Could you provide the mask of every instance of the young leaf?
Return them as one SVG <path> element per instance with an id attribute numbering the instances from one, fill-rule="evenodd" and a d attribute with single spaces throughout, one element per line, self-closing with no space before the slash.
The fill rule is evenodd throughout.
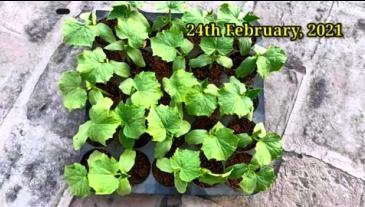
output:
<path id="1" fill-rule="evenodd" d="M 237 164 L 230 166 L 224 170 L 226 171 L 224 172 L 228 172 L 231 171 L 230 176 L 229 174 L 229 178 L 236 179 L 237 179 L 241 178 L 244 173 L 248 170 L 248 165 L 244 163 L 241 163 Z"/>
<path id="2" fill-rule="evenodd" d="M 264 55 L 269 61 L 271 66 L 271 71 L 277 71 L 281 69 L 286 62 L 287 60 L 287 56 L 284 51 L 281 48 L 273 46 L 271 48 L 270 46 Z"/>
<path id="3" fill-rule="evenodd" d="M 116 35 L 121 39 L 127 39 L 128 41 L 128 45 L 134 48 L 139 48 L 143 47 L 145 39 L 149 38 L 148 37 L 148 28 L 144 26 L 140 21 L 139 23 L 139 19 L 129 17 L 127 20 L 124 20 L 118 19 L 118 24 L 115 31 L 116 31 Z"/>
<path id="4" fill-rule="evenodd" d="M 89 99 L 88 99 L 91 105 L 95 105 L 98 101 L 104 98 L 104 97 L 101 91 L 97 89 L 93 89 L 89 91 L 88 95 Z"/>
<path id="5" fill-rule="evenodd" d="M 237 135 L 239 139 L 238 143 L 238 147 L 243 148 L 244 148 L 250 144 L 252 143 L 252 138 L 246 133 L 242 133 Z"/>
<path id="6" fill-rule="evenodd" d="M 70 111 L 74 109 L 78 109 L 84 107 L 87 99 L 87 94 L 85 90 L 86 89 L 81 88 L 81 80 L 82 82 L 80 75 L 77 71 L 68 71 L 64 73 L 63 74 L 59 82 L 59 86 L 63 96 L 63 102 L 65 107 Z"/>
<path id="7" fill-rule="evenodd" d="M 116 39 L 113 33 L 113 30 L 107 25 L 103 23 L 99 23 L 96 25 L 97 31 L 97 36 L 99 36 L 106 41 L 110 43 L 112 43 L 116 41 Z"/>
<path id="8" fill-rule="evenodd" d="M 243 191 L 249 194 L 251 194 L 254 192 L 260 191 L 264 191 L 269 188 L 272 184 L 276 177 L 273 170 L 271 166 L 262 166 L 258 172 L 257 172 L 250 170 L 246 171 L 243 175 L 242 177 L 242 181 L 240 182 L 240 186 Z"/>
<path id="9" fill-rule="evenodd" d="M 250 37 L 242 37 L 240 38 L 239 39 L 239 47 L 241 56 L 249 55 L 247 54 L 250 52 L 252 44 L 252 41 Z"/>
<path id="10" fill-rule="evenodd" d="M 185 9 L 185 1 L 166 1 L 159 3 L 157 7 L 157 10 L 165 12 L 173 11 L 174 12 L 183 12 Z"/>
<path id="11" fill-rule="evenodd" d="M 119 62 L 111 60 L 110 63 L 113 67 L 114 71 L 115 74 L 121 77 L 125 77 L 123 78 L 129 77 L 130 73 L 130 68 L 128 64 L 124 62 Z"/>
<path id="12" fill-rule="evenodd" d="M 116 109 L 115 110 L 115 111 L 119 116 L 120 117 L 123 130 L 123 134 L 128 138 L 137 139 L 145 132 L 145 110 L 143 107 L 139 107 L 131 104 L 128 104 L 120 103 Z"/>
<path id="13" fill-rule="evenodd" d="M 88 137 L 93 141 L 95 141 L 103 145 L 106 145 L 106 140 L 111 139 L 113 135 L 120 124 L 120 119 L 118 115 L 114 112 L 110 110 L 110 106 L 111 107 L 113 103 L 111 99 L 107 98 L 102 98 L 104 99 L 99 100 L 96 104 L 92 106 L 89 113 L 90 117 L 90 120 L 81 125 L 77 134 L 73 138 L 75 151 L 76 150 L 80 149 L 85 142 Z"/>
<path id="14" fill-rule="evenodd" d="M 259 166 L 269 165 L 272 160 L 270 152 L 266 146 L 267 145 L 263 142 L 260 141 L 256 143 L 255 152 L 253 156 L 253 160 L 256 161 Z"/>
<path id="15" fill-rule="evenodd" d="M 96 49 L 92 51 L 86 50 L 78 56 L 77 62 L 78 61 L 77 71 L 79 71 L 82 77 L 86 80 L 92 83 L 106 83 L 112 76 L 114 72 L 114 68 L 115 66 L 107 62 L 106 56 L 102 49 L 100 48 L 96 48 Z"/>
<path id="16" fill-rule="evenodd" d="M 197 116 L 210 116 L 214 111 L 217 107 L 217 100 L 216 96 L 208 93 L 205 93 L 201 86 L 195 86 L 189 90 L 186 96 L 187 97 L 185 101 L 186 108 L 189 114 Z"/>
<path id="17" fill-rule="evenodd" d="M 253 109 L 253 103 L 251 99 L 249 97 L 245 96 L 246 89 L 245 85 L 238 80 L 234 77 L 232 76 L 229 83 L 225 83 L 223 88 L 219 91 L 218 101 L 222 115 L 232 115 L 236 114 L 240 117 L 242 117 L 249 114 Z"/>
<path id="18" fill-rule="evenodd" d="M 195 145 L 202 144 L 204 139 L 207 138 L 208 138 L 209 135 L 207 131 L 203 129 L 196 129 L 191 131 L 185 135 L 185 140 L 188 144 L 193 145 Z"/>
<path id="19" fill-rule="evenodd" d="M 233 66 L 233 62 L 231 58 L 225 56 L 219 55 L 215 60 L 218 64 L 224 67 L 229 69 L 230 68 Z"/>
<path id="20" fill-rule="evenodd" d="M 158 16 L 153 23 L 152 27 L 152 31 L 158 31 L 165 27 L 165 26 L 169 24 L 169 20 L 168 17 L 164 16 Z"/>
<path id="21" fill-rule="evenodd" d="M 161 159 L 157 159 L 156 164 L 156 165 L 161 171 L 169 173 L 173 173 L 173 169 L 171 167 L 170 159 L 166 158 L 159 158 Z"/>
<path id="22" fill-rule="evenodd" d="M 233 132 L 233 130 L 224 127 L 217 130 L 211 130 L 208 136 L 204 137 L 201 150 L 202 149 L 204 153 L 204 155 L 209 159 L 207 160 L 214 159 L 219 161 L 223 161 L 228 159 L 233 153 L 236 149 L 238 144 L 238 138 Z"/>
<path id="23" fill-rule="evenodd" d="M 258 88 L 250 88 L 252 89 L 248 89 L 245 94 L 247 96 L 251 99 L 253 100 L 258 97 L 263 90 L 264 89 Z"/>
<path id="24" fill-rule="evenodd" d="M 119 143 L 121 143 L 125 149 L 133 149 L 135 143 L 135 139 L 130 138 L 126 137 L 123 133 L 119 133 Z"/>
<path id="25" fill-rule="evenodd" d="M 182 181 L 189 182 L 200 176 L 200 163 L 199 152 L 186 149 L 180 149 L 178 148 L 170 159 L 170 163 L 173 170 L 177 175 Z"/>
<path id="26" fill-rule="evenodd" d="M 240 78 L 243 78 L 249 75 L 254 72 L 254 71 L 256 67 L 256 62 L 257 58 L 255 57 L 246 57 L 248 58 L 244 59 L 236 70 L 236 76 Z"/>
<path id="27" fill-rule="evenodd" d="M 207 12 L 200 9 L 194 8 L 192 8 L 185 12 L 181 19 L 182 19 L 183 22 L 187 23 L 191 23 L 195 25 L 200 24 L 198 23 L 207 24 L 214 21 L 212 17 L 213 16 L 208 15 Z"/>
<path id="28" fill-rule="evenodd" d="M 255 173 L 256 172 L 251 171 L 247 171 L 243 174 L 242 179 L 240 183 L 240 186 L 243 191 L 248 194 L 252 194 L 255 190 L 257 186 L 257 177 Z"/>
<path id="29" fill-rule="evenodd" d="M 186 54 L 192 49 L 192 43 L 185 39 L 184 38 L 182 31 L 178 30 L 171 29 L 169 30 L 165 30 L 158 33 L 155 37 L 151 38 L 151 46 L 153 53 L 153 55 L 156 55 L 162 58 L 162 60 L 166 61 L 167 62 L 171 62 L 175 60 L 178 48 L 181 47 L 185 55 Z"/>
<path id="30" fill-rule="evenodd" d="M 121 172 L 126 174 L 127 173 L 131 170 L 135 163 L 136 153 L 136 151 L 132 150 L 126 149 L 121 155 L 119 159 L 119 164 L 118 162 L 119 168 Z"/>
<path id="31" fill-rule="evenodd" d="M 247 12 L 245 16 L 243 18 L 244 22 L 247 22 L 248 23 L 256 21 L 260 19 L 261 18 L 255 15 L 255 14 L 251 12 Z"/>
<path id="32" fill-rule="evenodd" d="M 64 42 L 69 45 L 84 46 L 90 47 L 94 44 L 93 43 L 96 36 L 96 28 L 92 25 L 88 25 L 80 22 L 74 18 L 73 17 L 69 17 L 65 19 L 63 29 Z"/>
<path id="33" fill-rule="evenodd" d="M 258 56 L 256 63 L 257 67 L 257 71 L 261 77 L 265 79 L 269 74 L 272 69 L 271 66 L 269 59 L 265 58 L 267 57 L 262 56 Z"/>
<path id="34" fill-rule="evenodd" d="M 87 177 L 87 172 L 86 168 L 82 165 L 78 163 L 74 163 L 74 164 L 66 166 L 64 170 L 64 176 L 66 181 L 69 186 L 71 193 L 76 196 L 83 198 L 86 197 L 91 194 L 91 191 Z"/>
<path id="35" fill-rule="evenodd" d="M 153 141 L 157 141 L 160 142 L 166 139 L 168 134 L 171 136 L 181 136 L 187 133 L 190 129 L 190 124 L 182 119 L 177 108 L 163 105 L 159 105 L 159 106 L 151 108 L 147 118 L 148 124 L 147 132 L 153 137 Z"/>
<path id="36" fill-rule="evenodd" d="M 185 101 L 185 98 L 189 89 L 194 86 L 199 84 L 198 80 L 196 79 L 192 73 L 187 72 L 184 70 L 176 70 L 178 71 L 174 71 L 173 75 L 169 78 L 163 78 L 163 86 L 165 90 L 177 104 Z"/>
<path id="37" fill-rule="evenodd" d="M 132 188 L 129 182 L 128 177 L 124 177 L 122 178 L 123 177 L 119 178 L 119 186 L 117 190 L 117 193 L 122 196 L 130 194 L 132 190 Z"/>
<path id="38" fill-rule="evenodd" d="M 127 46 L 124 42 L 123 40 L 119 40 L 114 42 L 113 42 L 104 47 L 104 49 L 112 51 L 125 51 Z"/>
<path id="39" fill-rule="evenodd" d="M 179 193 L 185 193 L 186 191 L 187 186 L 188 182 L 184 181 L 176 174 L 175 173 L 174 180 L 174 184 L 176 188 Z"/>
<path id="40" fill-rule="evenodd" d="M 225 23 L 230 23 L 241 24 L 243 23 L 239 20 L 240 16 L 240 10 L 237 6 L 230 4 L 224 3 L 226 4 L 222 4 L 219 9 L 218 12 L 217 16 L 219 21 L 221 21 Z"/>
<path id="41" fill-rule="evenodd" d="M 133 48 L 131 47 L 127 47 L 126 50 L 128 56 L 134 63 L 135 64 L 139 67 L 144 67 L 146 66 L 145 62 L 143 58 L 142 52 L 138 49 Z"/>
<path id="42" fill-rule="evenodd" d="M 203 168 L 202 170 L 202 174 L 199 178 L 199 182 L 205 183 L 209 185 L 213 185 L 221 183 L 224 183 L 230 175 L 232 171 L 232 170 L 226 172 L 222 174 L 213 173 L 208 169 Z"/>
<path id="43" fill-rule="evenodd" d="M 116 177 L 117 174 L 119 169 L 118 164 L 118 163 L 114 158 L 110 158 L 106 155 L 102 153 L 99 153 L 98 156 L 93 158 L 89 163 L 89 174 L 88 172 L 89 185 L 95 190 L 95 194 L 98 195 L 105 195 L 113 193 L 119 186 L 119 181 Z"/>
<path id="44" fill-rule="evenodd" d="M 172 137 L 169 137 L 164 140 L 160 142 L 156 142 L 154 150 L 154 157 L 157 158 L 162 158 L 171 148 L 172 144 L 173 140 L 172 142 Z"/>
<path id="45" fill-rule="evenodd" d="M 185 62 L 185 58 L 182 56 L 177 56 L 175 60 L 173 61 L 173 65 L 172 67 L 173 71 L 179 70 L 181 69 L 185 70 L 186 67 Z"/>
<path id="46" fill-rule="evenodd" d="M 210 56 L 205 54 L 201 54 L 201 55 L 195 58 L 189 60 L 189 65 L 193 68 L 200 68 L 213 63 L 213 58 Z"/>
<path id="47" fill-rule="evenodd" d="M 146 108 L 157 105 L 158 101 L 162 96 L 162 93 L 160 89 L 160 85 L 158 81 L 155 76 L 155 72 L 147 72 L 143 71 L 134 77 L 134 79 L 129 78 L 125 80 L 121 83 L 119 87 L 124 94 L 131 95 L 131 100 L 132 104 Z"/>
<path id="48" fill-rule="evenodd" d="M 202 37 L 201 40 L 200 44 L 199 44 L 204 53 L 208 55 L 211 55 L 216 52 L 221 55 L 226 55 L 232 51 L 233 49 L 233 38 L 225 37 Z"/>
<path id="49" fill-rule="evenodd" d="M 260 138 L 264 138 L 266 135 L 266 131 L 264 127 L 263 123 L 257 123 L 254 128 L 253 131 L 252 135 Z"/>
<path id="50" fill-rule="evenodd" d="M 264 138 L 260 139 L 259 143 L 260 142 L 263 142 L 270 153 L 271 157 L 272 160 L 276 159 L 282 155 L 283 150 L 281 138 L 280 136 L 274 133 L 268 133 Z"/>

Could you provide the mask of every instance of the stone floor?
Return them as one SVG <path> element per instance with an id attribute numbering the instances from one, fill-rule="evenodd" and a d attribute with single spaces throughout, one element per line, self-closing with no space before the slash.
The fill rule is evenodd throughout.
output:
<path id="1" fill-rule="evenodd" d="M 62 177 L 64 165 L 70 163 L 77 158 L 77 152 L 72 150 L 71 138 L 82 121 L 82 111 L 69 113 L 63 108 L 57 84 L 61 72 L 75 66 L 74 55 L 81 51 L 62 44 L 61 28 L 63 17 L 55 14 L 56 8 L 65 7 L 71 9 L 71 15 L 77 15 L 81 12 L 93 9 L 108 9 L 113 2 L 0 2 L 0 104 L 0 206 L 18 207 L 81 206 L 134 206 L 138 201 L 138 206 L 208 206 L 213 207 L 255 206 L 305 207 L 318 206 L 361 207 L 365 206 L 365 34 L 365 2 L 234 2 L 247 11 L 252 10 L 262 18 L 261 23 L 268 25 L 302 25 L 305 29 L 308 22 L 342 22 L 345 38 L 307 38 L 293 42 L 286 39 L 268 38 L 264 40 L 264 46 L 275 44 L 285 48 L 289 56 L 289 60 L 284 70 L 271 76 L 265 83 L 267 128 L 283 134 L 285 152 L 277 181 L 269 191 L 249 197 L 237 196 L 202 197 L 186 196 L 171 197 L 136 195 L 125 197 L 92 197 L 84 200 L 74 199 L 70 196 Z M 187 2 L 191 5 L 215 9 L 219 2 Z M 145 9 L 150 10 L 153 3 L 148 2 Z"/>

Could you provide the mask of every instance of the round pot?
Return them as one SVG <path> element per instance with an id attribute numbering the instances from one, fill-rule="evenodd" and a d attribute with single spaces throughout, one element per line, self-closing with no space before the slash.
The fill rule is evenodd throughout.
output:
<path id="1" fill-rule="evenodd" d="M 150 172 L 150 167 L 151 169 L 150 163 L 148 158 L 143 152 L 137 151 L 136 150 L 136 154 L 135 163 L 131 170 L 127 173 L 131 176 L 128 179 L 131 184 L 134 185 L 139 184 L 146 180 Z"/>

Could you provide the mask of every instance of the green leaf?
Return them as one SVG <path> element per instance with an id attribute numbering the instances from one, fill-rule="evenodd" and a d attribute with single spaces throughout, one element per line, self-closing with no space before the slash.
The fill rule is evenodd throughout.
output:
<path id="1" fill-rule="evenodd" d="M 194 44 L 187 39 L 184 39 L 182 44 L 180 46 L 181 50 L 183 54 L 187 54 L 193 49 L 194 45 Z"/>
<path id="2" fill-rule="evenodd" d="M 121 18 L 119 19 L 126 19 L 130 16 L 132 12 L 130 8 L 128 3 L 126 2 L 121 3 L 121 2 L 116 5 L 114 5 L 112 9 L 109 13 L 108 17 L 109 21 L 111 19 Z"/>
<path id="3" fill-rule="evenodd" d="M 252 100 L 248 97 L 245 96 L 246 89 L 245 85 L 238 80 L 234 77 L 233 76 L 230 78 L 230 82 L 224 84 L 224 87 L 219 91 L 218 102 L 220 106 L 220 112 L 224 115 L 237 115 L 240 117 L 244 117 L 242 116 L 249 115 L 253 110 L 253 104 Z"/>
<path id="4" fill-rule="evenodd" d="M 132 188 L 127 177 L 123 177 L 125 178 L 119 178 L 119 185 L 117 191 L 118 194 L 122 196 L 130 194 L 132 192 Z"/>
<path id="5" fill-rule="evenodd" d="M 260 142 L 263 142 L 270 153 L 271 157 L 272 160 L 276 159 L 282 155 L 283 151 L 282 141 L 280 136 L 278 134 L 272 133 L 268 133 L 264 138 L 260 139 Z"/>
<path id="6" fill-rule="evenodd" d="M 240 10 L 237 6 L 230 4 L 224 3 L 226 4 L 222 4 L 219 9 L 217 15 L 219 21 L 223 21 L 225 23 L 230 23 L 241 24 L 243 23 L 239 20 L 240 16 Z"/>
<path id="7" fill-rule="evenodd" d="M 82 23 L 78 21 L 74 18 L 73 17 L 69 17 L 64 20 L 63 32 L 64 40 L 64 42 L 68 45 L 85 46 L 90 47 L 92 46 L 96 35 L 96 30 L 94 26 L 92 25 L 87 25 Z"/>
<path id="8" fill-rule="evenodd" d="M 174 71 L 173 75 L 168 79 L 169 78 L 163 78 L 163 86 L 165 90 L 177 104 L 185 101 L 185 96 L 186 96 L 189 89 L 194 86 L 199 84 L 198 80 L 194 77 L 193 73 L 186 72 L 185 70 L 176 70 L 178 71 Z"/>
<path id="9" fill-rule="evenodd" d="M 84 107 L 87 99 L 87 94 L 85 90 L 86 89 L 81 88 L 81 79 L 80 74 L 76 71 L 66 71 L 68 72 L 64 72 L 60 80 L 59 85 L 61 92 L 63 96 L 63 102 L 65 107 L 70 111 L 74 109 L 78 109 Z"/>
<path id="10" fill-rule="evenodd" d="M 95 194 L 98 195 L 105 195 L 113 193 L 119 186 L 119 181 L 116 177 L 117 174 L 119 169 L 118 167 L 118 163 L 114 158 L 110 158 L 106 155 L 102 153 L 99 153 L 98 156 L 93 158 L 89 164 L 89 174 L 88 172 L 89 185 L 95 190 Z"/>
<path id="11" fill-rule="evenodd" d="M 216 52 L 223 56 L 228 54 L 229 53 L 233 50 L 233 38 L 225 37 L 202 37 L 201 40 L 200 44 L 199 44 L 204 53 L 208 55 L 211 55 Z"/>
<path id="12" fill-rule="evenodd" d="M 171 167 L 170 159 L 166 158 L 159 158 L 161 159 L 157 159 L 156 164 L 156 165 L 161 171 L 169 173 L 173 173 L 173 169 Z"/>
<path id="13" fill-rule="evenodd" d="M 240 186 L 243 191 L 248 194 L 252 194 L 255 190 L 257 186 L 257 177 L 255 173 L 256 172 L 251 171 L 247 171 L 243 174 L 242 179 L 240 183 Z"/>
<path id="14" fill-rule="evenodd" d="M 130 138 L 126 137 L 123 133 L 119 133 L 119 143 L 121 143 L 125 149 L 133 149 L 135 143 L 135 139 Z"/>
<path id="15" fill-rule="evenodd" d="M 157 6 L 157 10 L 165 12 L 173 11 L 176 12 L 183 12 L 185 9 L 185 1 L 166 1 L 159 3 Z"/>
<path id="16" fill-rule="evenodd" d="M 131 100 L 132 104 L 146 108 L 157 105 L 158 101 L 162 96 L 162 93 L 160 89 L 160 85 L 158 81 L 155 76 L 155 72 L 146 72 L 144 71 L 135 76 L 134 79 L 129 78 L 122 82 L 120 86 L 119 86 L 123 93 L 128 94 L 126 95 L 131 95 Z"/>
<path id="17" fill-rule="evenodd" d="M 182 56 L 177 56 L 175 60 L 173 61 L 173 65 L 172 67 L 173 71 L 179 70 L 181 69 L 185 70 L 186 67 L 185 62 L 185 58 Z"/>
<path id="18" fill-rule="evenodd" d="M 200 68 L 213 63 L 213 58 L 208 55 L 204 54 L 201 55 L 195 58 L 189 60 L 189 65 L 193 68 Z"/>
<path id="19" fill-rule="evenodd" d="M 92 141 L 95 141 L 103 145 L 106 145 L 106 140 L 111 139 L 117 128 L 120 124 L 120 120 L 118 115 L 114 112 L 110 110 L 110 106 L 111 107 L 113 103 L 111 99 L 107 98 L 102 98 L 104 99 L 99 100 L 96 104 L 92 106 L 89 113 L 90 117 L 90 121 L 88 121 L 81 125 L 77 134 L 73 137 L 74 143 L 74 149 L 80 149 L 81 145 L 85 142 L 88 136 Z"/>
<path id="20" fill-rule="evenodd" d="M 131 104 L 128 104 L 120 103 L 116 109 L 115 111 L 119 116 L 120 117 L 123 130 L 123 133 L 126 137 L 134 139 L 138 139 L 145 131 L 146 126 L 145 125 L 145 110 L 143 107 L 139 107 Z"/>
<path id="21" fill-rule="evenodd" d="M 251 99 L 253 100 L 258 97 L 263 90 L 264 89 L 258 88 L 251 88 L 253 89 L 248 89 L 245 94 L 247 96 Z"/>
<path id="22" fill-rule="evenodd" d="M 177 108 L 163 105 L 159 105 L 159 106 L 151 108 L 147 118 L 148 124 L 147 132 L 153 137 L 153 141 L 157 141 L 160 142 L 166 139 L 168 134 L 172 136 L 178 135 L 181 136 L 186 133 L 187 133 L 190 128 L 190 124 L 185 121 L 183 121 L 181 117 Z"/>
<path id="23" fill-rule="evenodd" d="M 101 91 L 97 89 L 93 89 L 89 91 L 88 95 L 90 104 L 93 105 L 94 105 L 100 100 L 104 98 L 104 97 Z"/>
<path id="24" fill-rule="evenodd" d="M 112 51 L 125 51 L 127 46 L 125 44 L 123 41 L 124 40 L 120 40 L 113 42 L 104 47 L 104 49 Z"/>
<path id="25" fill-rule="evenodd" d="M 261 18 L 257 16 L 251 12 L 247 12 L 245 16 L 243 18 L 244 22 L 247 22 L 248 23 L 256 21 L 260 19 Z"/>
<path id="26" fill-rule="evenodd" d="M 238 138 L 235 134 L 234 136 L 233 130 L 227 128 L 223 128 L 216 130 L 214 133 L 210 132 L 209 135 L 204 138 L 202 145 L 202 149 L 205 155 L 208 159 L 208 160 L 213 159 L 220 161 L 223 161 L 228 159 L 233 153 L 236 150 L 238 142 Z"/>
<path id="27" fill-rule="evenodd" d="M 237 135 L 239 139 L 238 143 L 238 147 L 243 148 L 244 148 L 250 144 L 252 143 L 252 138 L 246 133 L 242 133 Z"/>
<path id="28" fill-rule="evenodd" d="M 128 149 L 126 149 L 121 155 L 119 159 L 119 163 L 118 163 L 120 171 L 125 174 L 131 170 L 135 163 L 136 153 L 136 151 Z"/>
<path id="29" fill-rule="evenodd" d="M 277 71 L 281 69 L 286 62 L 287 61 L 287 57 L 286 53 L 282 49 L 278 47 L 272 46 L 271 48 L 270 46 L 264 55 L 269 61 L 271 66 L 271 71 Z"/>
<path id="30" fill-rule="evenodd" d="M 115 31 L 116 31 L 116 35 L 121 39 L 127 39 L 128 41 L 128 45 L 134 48 L 139 48 L 143 47 L 145 41 L 148 37 L 148 27 L 146 27 L 143 23 L 139 21 L 139 18 L 135 18 L 135 16 L 131 17 L 126 20 L 118 19 L 118 24 Z"/>
<path id="31" fill-rule="evenodd" d="M 207 131 L 203 129 L 196 129 L 191 131 L 185 135 L 185 141 L 190 145 L 195 145 L 202 144 L 204 139 L 208 137 L 209 136 Z"/>
<path id="32" fill-rule="evenodd" d="M 70 190 L 72 194 L 79 197 L 84 198 L 91 194 L 91 191 L 87 177 L 87 172 L 86 168 L 82 165 L 78 163 L 74 163 L 74 164 L 66 166 L 64 170 L 64 176 L 66 181 L 69 186 Z"/>
<path id="33" fill-rule="evenodd" d="M 208 169 L 202 169 L 202 174 L 199 178 L 199 182 L 201 182 L 205 183 L 209 185 L 213 185 L 221 183 L 224 183 L 230 175 L 232 171 L 233 170 L 220 174 L 214 173 L 212 172 Z"/>
<path id="34" fill-rule="evenodd" d="M 158 31 L 165 27 L 167 24 L 168 26 L 169 21 L 168 17 L 164 16 L 158 16 L 153 23 L 152 27 L 152 31 Z"/>
<path id="35" fill-rule="evenodd" d="M 256 62 L 257 58 L 255 57 L 246 57 L 248 58 L 244 59 L 236 70 L 236 76 L 240 78 L 243 78 L 249 75 L 254 72 L 254 71 L 256 67 Z"/>
<path id="36" fill-rule="evenodd" d="M 171 149 L 172 143 L 172 138 L 168 138 L 160 142 L 156 142 L 154 150 L 154 157 L 157 158 L 161 158 Z"/>
<path id="37" fill-rule="evenodd" d="M 216 59 L 215 61 L 220 65 L 226 68 L 232 68 L 233 66 L 233 62 L 231 58 L 225 56 L 219 55 Z"/>
<path id="38" fill-rule="evenodd" d="M 257 123 L 254 128 L 253 131 L 252 135 L 255 136 L 259 137 L 260 138 L 264 138 L 266 135 L 266 131 L 264 126 L 263 123 L 259 122 L 261 123 Z"/>
<path id="39" fill-rule="evenodd" d="M 181 19 L 186 23 L 191 23 L 195 25 L 199 24 L 200 23 L 205 24 L 209 24 L 207 23 L 213 22 L 213 18 L 211 16 L 207 15 L 207 12 L 200 9 L 194 8 L 192 8 L 185 12 Z"/>
<path id="40" fill-rule="evenodd" d="M 174 183 L 175 187 L 179 193 L 184 193 L 186 192 L 187 184 L 188 184 L 187 182 L 182 180 L 178 175 L 175 175 L 174 178 Z"/>
<path id="41" fill-rule="evenodd" d="M 111 60 L 110 63 L 113 67 L 114 71 L 114 73 L 121 77 L 125 77 L 123 78 L 129 77 L 130 73 L 130 68 L 128 64 L 124 62 L 119 62 Z"/>
<path id="42" fill-rule="evenodd" d="M 240 163 L 238 164 L 237 164 L 230 166 L 229 167 L 225 169 L 225 172 L 231 171 L 231 175 L 230 173 L 229 178 L 237 179 L 242 177 L 243 174 L 248 170 L 247 166 L 248 165 L 244 163 Z"/>
<path id="43" fill-rule="evenodd" d="M 259 141 L 256 143 L 255 152 L 253 156 L 253 160 L 255 160 L 259 165 L 260 166 L 269 165 L 272 160 L 272 158 L 270 152 L 267 147 L 265 143 L 261 141 Z"/>
<path id="44" fill-rule="evenodd" d="M 92 83 L 105 83 L 113 76 L 114 70 L 114 66 L 111 64 L 107 62 L 106 56 L 102 49 L 100 48 L 96 48 L 96 49 L 92 51 L 86 50 L 78 56 L 77 62 L 78 61 L 77 71 L 79 71 L 82 77 L 86 80 Z"/>
<path id="45" fill-rule="evenodd" d="M 97 36 L 99 36 L 106 41 L 110 43 L 112 43 L 116 41 L 116 39 L 113 33 L 113 30 L 107 25 L 103 23 L 99 23 L 96 25 L 97 31 Z"/>
<path id="46" fill-rule="evenodd" d="M 156 36 L 151 38 L 151 47 L 154 55 L 161 57 L 162 59 L 163 60 L 167 62 L 171 62 L 175 60 L 177 52 L 177 48 L 180 47 L 184 47 L 185 50 L 184 53 L 189 49 L 193 45 L 185 45 L 187 44 L 184 38 L 182 31 L 169 29 L 171 30 L 165 30 L 160 32 L 156 34 Z"/>
<path id="47" fill-rule="evenodd" d="M 250 37 L 243 37 L 239 38 L 239 44 L 240 54 L 243 56 L 248 55 L 251 49 L 252 43 L 252 41 Z"/>
<path id="48" fill-rule="evenodd" d="M 171 169 L 179 175 L 174 177 L 179 177 L 182 181 L 189 182 L 200 176 L 200 164 L 199 151 L 194 151 L 186 149 L 180 149 L 178 148 L 170 159 Z"/>
<path id="49" fill-rule="evenodd" d="M 272 69 L 271 66 L 269 59 L 265 58 L 267 57 L 262 56 L 258 56 L 256 63 L 257 67 L 257 71 L 262 78 L 265 79 L 269 74 Z"/>
<path id="50" fill-rule="evenodd" d="M 146 66 L 145 62 L 143 58 L 142 52 L 138 49 L 133 48 L 131 47 L 127 47 L 126 51 L 129 58 L 132 59 L 133 62 L 139 67 L 144 67 Z"/>
<path id="51" fill-rule="evenodd" d="M 201 89 L 202 88 L 198 86 L 193 88 L 187 93 L 185 103 L 186 108 L 189 114 L 197 116 L 210 116 L 214 111 L 217 107 L 217 101 L 216 96 L 206 93 Z"/>

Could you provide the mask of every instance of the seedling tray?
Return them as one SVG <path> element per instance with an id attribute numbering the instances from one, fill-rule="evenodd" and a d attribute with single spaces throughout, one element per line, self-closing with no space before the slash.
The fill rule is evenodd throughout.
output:
<path id="1" fill-rule="evenodd" d="M 156 181 L 153 175 L 152 170 L 152 165 L 154 161 L 154 143 L 150 141 L 149 143 L 142 147 L 135 149 L 142 152 L 148 157 L 151 166 L 149 174 L 146 180 L 142 183 L 137 185 L 133 185 L 132 192 L 136 194 L 149 194 L 172 195 L 179 194 L 174 187 L 167 187 L 160 184 Z M 203 188 L 199 186 L 193 182 L 189 184 L 189 185 L 185 194 L 190 195 L 208 196 L 221 195 L 242 195 L 242 192 L 235 190 L 227 185 L 221 184 L 213 187 L 207 188 Z M 256 123 L 265 121 L 264 96 L 264 92 L 262 91 L 258 98 L 258 105 L 254 113 L 253 117 L 253 121 Z M 103 147 L 102 149 L 107 151 L 111 156 L 119 157 L 123 151 L 123 147 L 116 138 L 110 143 L 109 143 L 107 147 Z M 86 154 L 93 150 L 101 149 L 101 147 L 96 147 L 88 143 L 87 143 L 80 149 L 80 162 Z M 153 21 L 157 16 L 166 15 L 163 13 L 156 13 L 140 11 L 149 21 Z M 254 80 L 254 86 L 263 89 L 263 80 L 257 75 Z M 97 10 L 96 13 L 98 19 L 102 19 L 106 17 L 109 11 Z M 280 162 L 274 162 L 274 168 L 277 173 Z M 86 107 L 86 120 L 88 120 L 88 112 L 91 107 Z M 173 14 L 173 16 L 178 17 L 183 14 Z M 257 43 L 262 42 L 260 38 L 255 42 Z M 248 151 L 248 153 L 252 154 L 252 151 Z"/>

